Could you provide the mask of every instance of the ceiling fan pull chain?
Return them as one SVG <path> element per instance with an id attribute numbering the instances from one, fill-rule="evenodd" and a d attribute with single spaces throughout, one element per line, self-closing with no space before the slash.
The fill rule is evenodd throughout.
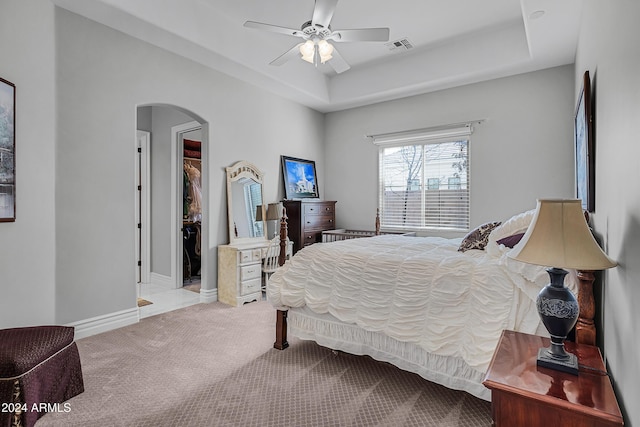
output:
<path id="1" fill-rule="evenodd" d="M 317 68 L 320 62 L 320 60 L 319 47 L 317 43 L 314 43 L 314 64 L 316 68 Z"/>

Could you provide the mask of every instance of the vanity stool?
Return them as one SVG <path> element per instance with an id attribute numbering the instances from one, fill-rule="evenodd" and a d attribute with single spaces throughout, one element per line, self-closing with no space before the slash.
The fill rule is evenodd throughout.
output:
<path id="1" fill-rule="evenodd" d="M 7 410 L 0 411 L 0 426 L 33 426 L 40 417 L 50 410 L 64 410 L 63 402 L 83 392 L 84 388 L 79 353 L 74 338 L 74 328 L 62 326 L 39 326 L 35 327 L 14 328 L 0 330 L 0 401 Z"/>

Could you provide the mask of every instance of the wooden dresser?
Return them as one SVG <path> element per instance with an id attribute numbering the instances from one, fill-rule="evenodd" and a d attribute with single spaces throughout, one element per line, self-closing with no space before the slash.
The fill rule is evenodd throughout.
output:
<path id="1" fill-rule="evenodd" d="M 304 199 L 300 200 L 287 200 L 283 201 L 288 219 L 289 238 L 293 243 L 293 252 L 294 254 L 303 247 L 322 241 L 322 231 L 335 229 L 335 207 L 336 201 L 327 201 L 315 199 Z"/>
<path id="2" fill-rule="evenodd" d="M 580 368 L 578 376 L 555 370 L 536 366 L 538 348 L 549 346 L 550 339 L 511 331 L 504 331 L 487 372 L 484 385 L 491 390 L 493 423 L 497 427 L 506 426 L 549 427 L 553 426 L 574 427 L 610 427 L 623 425 L 623 419 L 601 356 L 599 349 L 595 346 L 565 342 L 566 350 L 577 355 Z"/>

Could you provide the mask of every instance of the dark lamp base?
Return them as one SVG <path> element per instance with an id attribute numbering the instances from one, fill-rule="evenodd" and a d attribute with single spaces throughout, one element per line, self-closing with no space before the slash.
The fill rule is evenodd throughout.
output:
<path id="1" fill-rule="evenodd" d="M 575 375 L 578 375 L 578 363 L 576 355 L 571 353 L 565 353 L 567 357 L 560 358 L 554 355 L 549 348 L 540 348 L 538 352 L 537 361 L 537 365 L 543 367 L 564 372 Z"/>

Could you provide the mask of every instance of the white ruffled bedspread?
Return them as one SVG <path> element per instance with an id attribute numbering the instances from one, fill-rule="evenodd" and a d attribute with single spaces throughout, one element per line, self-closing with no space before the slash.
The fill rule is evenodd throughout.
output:
<path id="1" fill-rule="evenodd" d="M 536 295 L 549 279 L 543 268 L 524 264 L 506 257 L 508 249 L 491 241 L 487 251 L 472 250 L 462 253 L 457 251 L 460 239 L 384 235 L 373 237 L 311 245 L 301 250 L 270 277 L 267 289 L 268 299 L 275 308 L 307 307 L 317 313 L 329 313 L 343 322 L 355 324 L 367 331 L 382 333 L 399 341 L 413 343 L 433 354 L 462 358 L 470 367 L 485 373 L 503 328 L 532 334 L 538 332 L 540 323 L 535 304 Z"/>

